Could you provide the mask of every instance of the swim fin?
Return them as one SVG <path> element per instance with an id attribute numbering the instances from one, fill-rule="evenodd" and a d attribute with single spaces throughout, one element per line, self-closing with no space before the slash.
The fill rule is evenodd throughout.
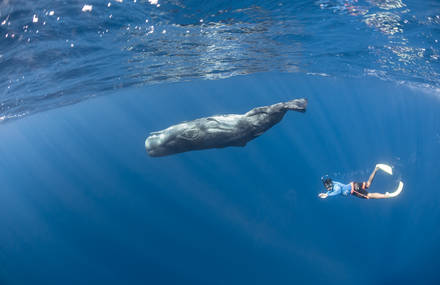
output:
<path id="1" fill-rule="evenodd" d="M 401 192 L 403 188 L 404 184 L 402 181 L 399 181 L 399 184 L 396 190 L 393 192 L 392 193 L 386 192 L 386 195 L 390 198 L 398 196 Z"/>
<path id="2" fill-rule="evenodd" d="M 380 169 L 390 175 L 392 175 L 392 167 L 388 165 L 384 164 L 378 164 L 377 163 L 376 168 Z"/>

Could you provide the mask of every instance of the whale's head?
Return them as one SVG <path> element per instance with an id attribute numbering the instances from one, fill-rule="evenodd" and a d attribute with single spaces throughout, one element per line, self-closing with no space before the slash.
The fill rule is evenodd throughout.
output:
<path id="1" fill-rule="evenodd" d="M 189 146 L 196 142 L 199 136 L 199 130 L 194 124 L 182 123 L 181 124 L 175 125 L 161 131 L 151 133 L 149 137 L 145 140 L 145 147 L 148 154 L 153 157 L 157 157 L 164 156 L 181 152 L 186 151 Z"/>
<path id="2" fill-rule="evenodd" d="M 168 143 L 171 141 L 169 134 L 163 133 L 159 132 L 161 133 L 152 133 L 145 141 L 145 147 L 148 154 L 153 157 L 157 157 L 164 156 L 170 154 L 169 149 Z"/>

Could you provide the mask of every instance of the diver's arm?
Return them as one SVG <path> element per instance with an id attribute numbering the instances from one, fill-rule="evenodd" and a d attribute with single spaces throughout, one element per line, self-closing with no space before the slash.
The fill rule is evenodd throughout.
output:
<path id="1" fill-rule="evenodd" d="M 330 191 L 326 193 L 322 193 L 318 194 L 319 197 L 323 199 L 324 199 L 330 196 L 335 196 L 339 194 L 340 193 L 338 193 L 335 191 Z"/>
<path id="2" fill-rule="evenodd" d="M 341 191 L 333 190 L 331 191 L 330 191 L 326 193 L 328 197 L 329 196 L 335 196 L 341 193 L 339 192 Z"/>
<path id="3" fill-rule="evenodd" d="M 318 196 L 323 199 L 324 199 L 330 196 L 335 196 L 340 194 L 341 193 L 341 189 L 339 185 L 334 185 L 333 189 L 331 190 L 333 191 L 329 191 L 326 193 L 320 193 Z"/>

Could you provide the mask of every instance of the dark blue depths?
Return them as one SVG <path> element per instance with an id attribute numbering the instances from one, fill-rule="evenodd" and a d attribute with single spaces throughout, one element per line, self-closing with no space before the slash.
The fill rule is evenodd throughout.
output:
<path id="1" fill-rule="evenodd" d="M 437 274 L 440 232 L 438 228 L 440 195 L 438 188 L 440 149 L 439 97 L 430 89 L 414 89 L 373 79 L 360 80 L 273 73 L 264 73 L 221 80 L 166 84 L 126 90 L 71 106 L 41 113 L 2 125 L 0 136 L 0 229 L 0 284 L 288 284 L 437 284 L 440 280 Z M 300 97 L 309 98 L 309 108 L 305 114 L 291 112 L 275 127 L 243 148 L 230 148 L 192 152 L 161 158 L 148 158 L 143 145 L 147 134 L 181 121 L 214 114 L 244 112 L 254 107 Z M 366 179 L 378 161 L 394 165 L 395 177 L 378 174 L 371 190 L 389 191 L 400 177 L 406 183 L 404 191 L 397 199 L 368 201 L 350 197 L 321 200 L 316 196 L 322 189 L 320 177 L 326 173 L 343 182 Z"/>

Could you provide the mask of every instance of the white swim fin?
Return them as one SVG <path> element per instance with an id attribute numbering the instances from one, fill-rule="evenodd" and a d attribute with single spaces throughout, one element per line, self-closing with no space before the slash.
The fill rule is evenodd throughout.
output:
<path id="1" fill-rule="evenodd" d="M 388 165 L 384 164 L 378 164 L 377 163 L 376 168 L 380 169 L 390 175 L 392 175 L 392 167 Z"/>
<path id="2" fill-rule="evenodd" d="M 402 181 L 399 181 L 399 184 L 396 190 L 393 192 L 392 193 L 386 192 L 386 195 L 390 198 L 398 196 L 401 192 L 403 188 L 404 184 Z"/>

